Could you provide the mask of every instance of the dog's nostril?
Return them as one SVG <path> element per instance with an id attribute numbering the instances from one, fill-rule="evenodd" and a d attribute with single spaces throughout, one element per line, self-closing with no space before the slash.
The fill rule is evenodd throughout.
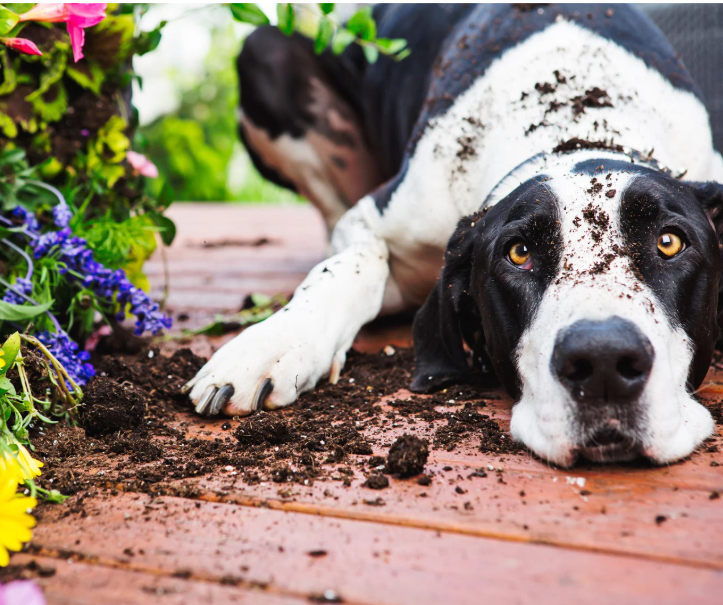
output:
<path id="1" fill-rule="evenodd" d="M 637 361 L 631 357 L 626 356 L 620 359 L 616 365 L 617 372 L 626 379 L 633 380 L 642 377 L 646 372 L 639 369 Z"/>
<path id="2" fill-rule="evenodd" d="M 587 379 L 592 376 L 594 369 L 592 363 L 586 359 L 578 359 L 571 362 L 569 371 L 567 372 L 566 377 L 568 380 L 574 383 L 579 383 Z"/>

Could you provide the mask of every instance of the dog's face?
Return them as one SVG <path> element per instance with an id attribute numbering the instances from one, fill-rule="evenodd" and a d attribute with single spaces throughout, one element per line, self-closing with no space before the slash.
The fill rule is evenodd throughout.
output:
<path id="1" fill-rule="evenodd" d="M 485 213 L 463 219 L 448 246 L 442 278 L 415 320 L 414 334 L 418 360 L 414 389 L 423 391 L 446 382 L 468 379 L 472 372 L 462 342 L 468 343 L 479 366 L 489 358 L 499 379 L 515 399 L 511 427 L 512 435 L 542 457 L 566 467 L 580 456 L 597 461 L 625 460 L 643 455 L 660 464 L 686 456 L 714 430 L 711 414 L 690 395 L 705 377 L 719 332 L 716 320 L 721 266 L 720 244 L 713 223 L 723 202 L 723 187 L 688 184 L 606 153 L 600 158 L 560 165 L 525 182 Z"/>

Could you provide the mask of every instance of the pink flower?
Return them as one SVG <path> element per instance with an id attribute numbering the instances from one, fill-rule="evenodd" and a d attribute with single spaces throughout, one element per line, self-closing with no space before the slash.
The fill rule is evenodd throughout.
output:
<path id="1" fill-rule="evenodd" d="M 41 590 L 33 581 L 14 581 L 4 585 L 0 585 L 0 605 L 47 605 Z"/>
<path id="2" fill-rule="evenodd" d="M 20 21 L 66 22 L 76 63 L 84 56 L 82 50 L 85 39 L 84 29 L 100 23 L 106 16 L 105 12 L 107 4 L 103 3 L 52 3 L 48 4 L 38 4 L 28 11 L 20 16 Z"/>
<path id="3" fill-rule="evenodd" d="M 159 174 L 157 167 L 144 155 L 133 151 L 127 151 L 127 159 L 134 172 L 150 178 L 157 178 Z"/>
<path id="4" fill-rule="evenodd" d="M 41 51 L 38 48 L 32 41 L 22 38 L 0 38 L 0 42 L 9 48 L 26 54 L 35 55 L 42 55 Z"/>

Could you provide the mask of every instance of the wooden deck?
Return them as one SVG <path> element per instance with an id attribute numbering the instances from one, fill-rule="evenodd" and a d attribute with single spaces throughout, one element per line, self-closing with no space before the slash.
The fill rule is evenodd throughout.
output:
<path id="1" fill-rule="evenodd" d="M 216 603 L 300 604 L 311 601 L 398 605 L 504 603 L 721 603 L 723 598 L 723 496 L 723 432 L 719 425 L 718 436 L 685 462 L 662 468 L 633 464 L 618 466 L 581 465 L 571 470 L 558 470 L 526 454 L 500 456 L 483 453 L 469 443 L 451 452 L 432 449 L 427 469 L 435 478 L 430 486 L 393 478 L 389 488 L 376 492 L 360 486 L 363 478 L 357 474 L 349 488 L 338 482 L 318 482 L 283 492 L 273 482 L 250 486 L 237 481 L 232 470 L 199 478 L 193 498 L 121 492 L 85 495 L 82 510 L 74 506 L 79 496 L 46 510 L 34 536 L 31 551 L 13 556 L 13 566 L 36 561 L 49 604 Z M 325 251 L 325 230 L 313 211 L 306 207 L 270 208 L 178 204 L 170 214 L 178 223 L 180 238 L 168 253 L 171 311 L 190 315 L 180 326 L 198 326 L 221 310 L 237 310 L 248 292 L 290 292 Z M 356 346 L 375 351 L 387 342 L 408 343 L 408 324 L 368 328 Z M 187 433 L 210 439 L 221 434 L 221 423 L 178 414 Z M 501 426 L 508 427 L 511 401 L 500 391 L 487 405 Z M 723 396 L 723 373 L 712 373 L 704 398 L 717 406 Z M 162 290 L 164 270 L 158 257 L 148 267 L 153 286 Z M 197 340 L 195 350 L 206 355 L 227 338 Z M 410 427 L 393 427 L 383 435 L 387 441 Z M 271 243 L 254 246 L 263 237 Z"/>

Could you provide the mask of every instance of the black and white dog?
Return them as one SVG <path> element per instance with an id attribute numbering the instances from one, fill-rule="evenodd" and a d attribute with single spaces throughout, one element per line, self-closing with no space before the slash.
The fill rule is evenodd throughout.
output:
<path id="1" fill-rule="evenodd" d="M 597 461 L 625 460 L 641 455 L 661 464 L 686 456 L 714 431 L 712 416 L 692 395 L 707 373 L 719 332 L 717 323 L 721 264 L 718 230 L 723 215 L 723 159 L 712 147 L 709 119 L 695 84 L 666 40 L 645 16 L 628 6 L 388 5 L 374 9 L 380 37 L 407 39 L 413 54 L 400 63 L 384 58 L 371 66 L 354 46 L 340 56 L 314 55 L 310 40 L 263 27 L 248 38 L 238 62 L 242 97 L 241 135 L 262 174 L 307 196 L 322 212 L 331 231 L 332 256 L 314 268 L 282 311 L 250 328 L 219 350 L 187 387 L 198 412 L 239 415 L 288 405 L 326 374 L 335 382 L 360 326 L 380 315 L 421 306 L 413 326 L 418 365 L 412 390 L 427 391 L 448 383 L 469 381 L 491 368 L 514 398 L 511 434 L 544 459 L 568 467 L 580 456 Z"/>

